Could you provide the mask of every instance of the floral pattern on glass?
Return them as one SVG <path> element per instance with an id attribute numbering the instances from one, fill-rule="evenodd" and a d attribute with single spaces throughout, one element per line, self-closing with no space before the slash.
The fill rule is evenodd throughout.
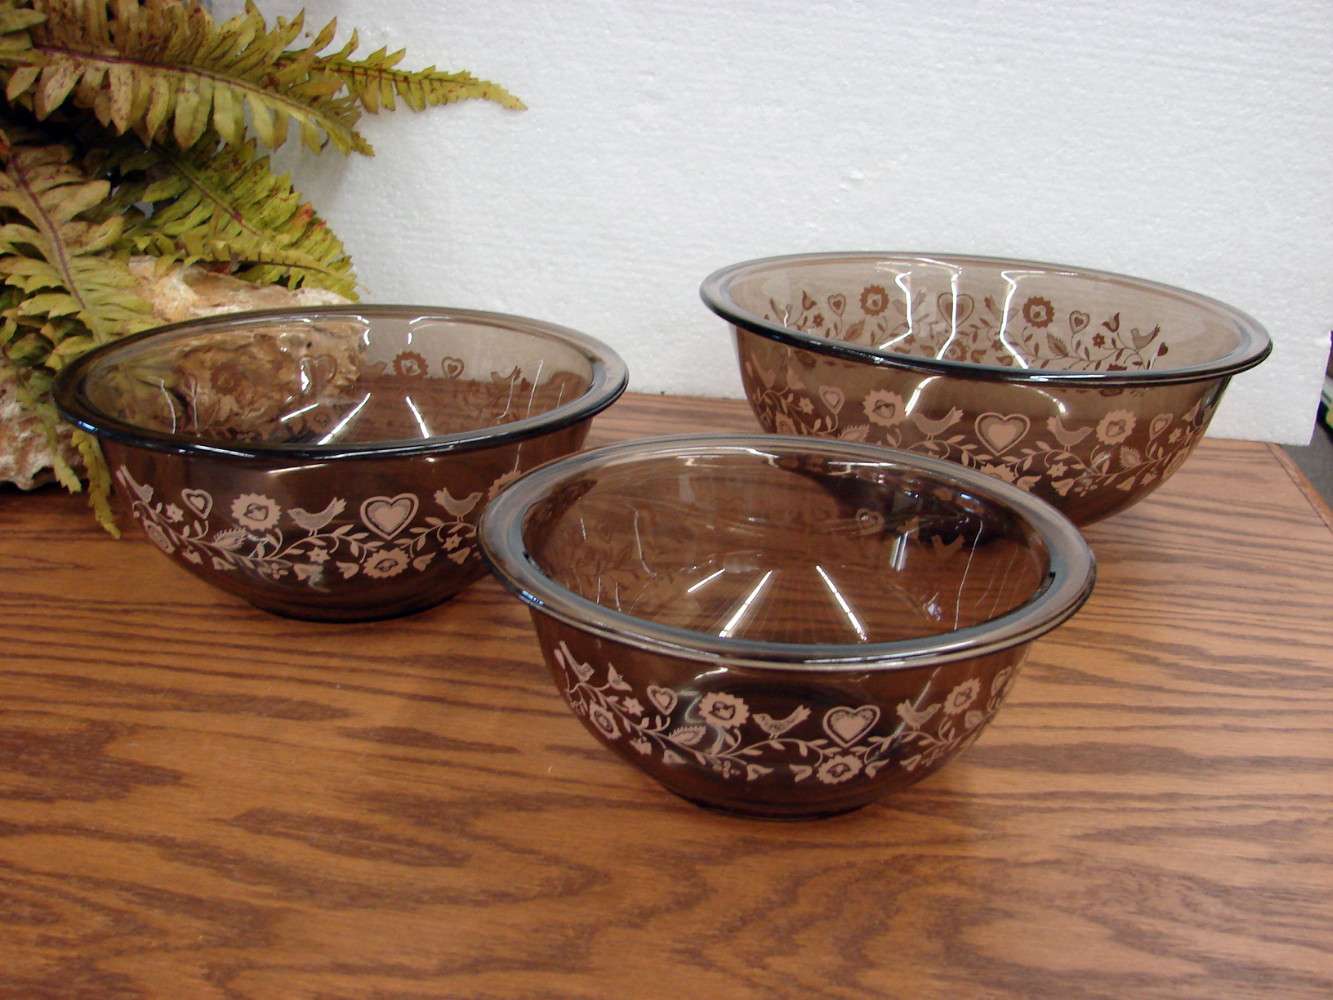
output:
<path id="1" fill-rule="evenodd" d="M 484 498 L 480 490 L 456 499 L 445 486 L 430 498 L 443 515 L 425 512 L 419 497 L 413 493 L 365 498 L 359 504 L 344 497 L 333 497 L 317 512 L 298 507 L 285 508 L 264 493 L 243 492 L 231 497 L 217 497 L 203 489 L 182 489 L 178 498 L 158 498 L 153 487 L 137 482 L 122 464 L 115 474 L 131 500 L 131 511 L 149 539 L 166 554 L 178 554 L 188 562 L 222 571 L 235 571 L 270 580 L 286 579 L 319 590 L 360 575 L 380 580 L 426 570 L 438 557 L 460 565 L 478 560 L 473 513 Z M 501 477 L 487 490 L 490 497 L 516 472 Z M 352 504 L 352 516 L 344 516 Z"/>
<path id="2" fill-rule="evenodd" d="M 967 413 L 959 405 L 939 410 L 911 406 L 905 392 L 866 385 L 864 365 L 823 357 L 816 369 L 806 365 L 811 355 L 756 339 L 741 339 L 741 369 L 750 402 L 762 426 L 775 433 L 821 436 L 881 445 L 958 463 L 1047 496 L 1077 498 L 1111 488 L 1122 491 L 1141 490 L 1170 476 L 1204 435 L 1211 412 L 1199 401 L 1180 414 L 1138 415 L 1131 406 L 1115 408 L 1089 421 L 1068 420 L 1056 415 L 1038 423 L 1022 412 Z"/>
<path id="3" fill-rule="evenodd" d="M 873 778 L 886 766 L 909 772 L 932 768 L 973 742 L 996 712 L 1015 676 L 1016 666 L 1002 669 L 986 684 L 976 678 L 963 679 L 941 695 L 929 698 L 930 685 L 917 700 L 899 702 L 891 720 L 873 703 L 818 709 L 796 702 L 781 719 L 757 711 L 738 694 L 719 690 L 686 697 L 673 688 L 651 685 L 639 691 L 610 662 L 599 668 L 578 660 L 562 640 L 553 653 L 564 679 L 564 696 L 574 712 L 608 743 L 623 743 L 640 755 L 657 757 L 665 764 L 701 767 L 723 778 L 741 781 L 767 780 L 840 784 L 860 777 Z"/>
<path id="4" fill-rule="evenodd" d="M 549 409 L 585 390 L 584 379 L 569 373 L 557 373 L 537 383 L 517 365 L 500 371 L 450 354 L 427 355 L 418 350 L 400 350 L 389 359 L 373 361 L 357 356 L 347 338 L 317 353 L 289 331 L 274 332 L 258 332 L 243 342 L 225 338 L 211 346 L 186 345 L 168 358 L 174 370 L 166 387 L 123 378 L 117 385 L 116 408 L 147 413 L 149 427 L 226 441 L 322 444 L 374 440 L 402 440 L 449 434 L 517 421 Z M 289 394 L 273 393 L 274 384 L 300 387 Z M 402 403 L 410 392 L 411 404 Z"/>
<path id="5" fill-rule="evenodd" d="M 1159 324 L 1147 329 L 1123 321 L 1121 312 L 1095 317 L 1087 309 L 1060 307 L 1045 296 L 1031 295 L 1000 304 L 992 295 L 979 299 L 964 293 L 893 295 L 883 285 L 871 284 L 850 295 L 839 293 L 819 297 L 805 290 L 788 302 L 770 299 L 766 319 L 815 336 L 944 360 L 1024 368 L 1112 372 L 1149 369 L 1170 351 Z M 858 302 L 860 311 L 848 308 Z"/>

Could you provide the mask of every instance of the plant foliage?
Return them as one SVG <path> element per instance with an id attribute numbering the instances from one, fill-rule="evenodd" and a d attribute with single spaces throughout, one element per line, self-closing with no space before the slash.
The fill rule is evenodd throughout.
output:
<path id="1" fill-rule="evenodd" d="M 151 307 L 136 295 L 128 264 L 131 255 L 149 254 L 168 264 L 199 264 L 259 282 L 326 288 L 355 297 L 353 266 L 338 238 L 263 153 L 284 143 L 294 131 L 310 149 L 373 154 L 357 127 L 362 114 L 394 109 L 400 101 L 412 110 L 478 98 L 518 110 L 523 104 L 496 84 L 461 73 L 400 69 L 404 51 L 357 56 L 357 35 L 335 50 L 336 21 L 307 34 L 303 15 L 269 24 L 252 2 L 237 16 L 220 23 L 195 0 L 0 0 L 0 332 L 0 364 L 15 372 L 24 400 L 56 439 L 61 427 L 48 389 L 62 366 L 96 345 L 152 325 Z M 106 476 L 94 440 L 75 434 L 100 520 L 111 527 L 106 501 Z M 74 471 L 58 459 L 57 475 L 72 490 L 80 485 Z"/>

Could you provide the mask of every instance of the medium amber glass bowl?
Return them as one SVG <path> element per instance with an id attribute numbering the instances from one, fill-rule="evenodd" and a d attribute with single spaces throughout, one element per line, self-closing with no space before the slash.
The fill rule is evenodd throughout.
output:
<path id="1" fill-rule="evenodd" d="M 591 419 L 624 392 L 625 364 L 606 346 L 583 334 L 536 320 L 467 310 L 367 305 L 238 314 L 163 327 L 92 351 L 60 374 L 54 395 L 66 419 L 100 437 L 116 488 L 151 541 L 183 568 L 269 612 L 313 620 L 366 620 L 412 613 L 438 604 L 486 573 L 476 545 L 476 523 L 486 504 L 507 482 L 533 467 L 582 447 Z"/>
<path id="2" fill-rule="evenodd" d="M 955 462 L 1009 481 L 1047 500 L 1081 526 L 1113 515 L 1146 496 L 1178 468 L 1204 434 L 1231 376 L 1259 364 L 1270 353 L 1270 338 L 1254 319 L 1222 303 L 1168 286 L 1119 275 L 1057 265 L 967 256 L 894 253 L 832 253 L 769 258 L 729 266 L 709 275 L 700 288 L 704 302 L 734 328 L 744 389 L 765 430 L 869 442 Z"/>
<path id="3" fill-rule="evenodd" d="M 1094 558 L 1077 529 L 1049 505 L 1010 485 L 949 463 L 854 443 L 759 434 L 652 438 L 613 445 L 560 459 L 515 481 L 482 515 L 480 544 L 495 573 L 530 609 L 543 655 L 567 704 L 597 739 L 671 791 L 710 808 L 761 817 L 807 818 L 852 810 L 931 774 L 979 736 L 1006 696 L 1031 642 L 1075 614 L 1094 586 Z"/>

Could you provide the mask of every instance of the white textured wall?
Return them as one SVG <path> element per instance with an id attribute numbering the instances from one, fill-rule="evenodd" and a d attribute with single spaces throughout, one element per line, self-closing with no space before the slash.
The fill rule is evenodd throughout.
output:
<path id="1" fill-rule="evenodd" d="M 1221 298 L 1259 317 L 1275 336 L 1275 353 L 1263 366 L 1234 380 L 1212 433 L 1302 443 L 1309 440 L 1333 317 L 1333 76 L 1328 70 L 1333 4 L 1323 0 L 1239 4 L 1193 0 L 915 0 L 376 0 L 259 0 L 269 18 L 305 7 L 313 26 L 336 16 L 372 47 L 408 48 L 408 65 L 463 69 L 504 84 L 530 105 L 520 114 L 477 102 L 415 115 L 402 112 L 365 121 L 376 158 L 289 156 L 298 184 L 346 241 L 369 299 L 494 309 L 551 319 L 602 337 L 627 357 L 636 390 L 737 396 L 741 390 L 726 329 L 697 299 L 698 280 L 714 268 L 743 258 L 808 250 L 894 249 L 983 253 L 1088 265 L 1152 278 Z M 237 0 L 215 0 L 220 17 L 240 9 Z"/>

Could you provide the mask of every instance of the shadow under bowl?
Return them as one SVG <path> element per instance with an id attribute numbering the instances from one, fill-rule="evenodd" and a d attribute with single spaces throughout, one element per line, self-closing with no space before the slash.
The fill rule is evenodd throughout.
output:
<path id="1" fill-rule="evenodd" d="M 1016 484 L 1053 504 L 1080 526 L 1111 516 L 1146 496 L 1179 468 L 1208 427 L 1230 377 L 1261 363 L 1272 349 L 1268 335 L 1256 320 L 1220 302 L 1172 287 L 1121 275 L 1051 264 L 958 255 L 849 252 L 776 257 L 736 264 L 712 273 L 701 285 L 702 299 L 734 329 L 744 390 L 761 425 L 769 432 L 865 441 L 955 462 Z"/>
<path id="2" fill-rule="evenodd" d="M 268 612 L 310 620 L 357 621 L 405 615 L 437 605 L 486 573 L 475 540 L 478 517 L 492 497 L 522 472 L 582 447 L 592 418 L 624 392 L 626 366 L 607 346 L 580 333 L 537 320 L 468 310 L 381 304 L 232 314 L 162 327 L 93 350 L 62 372 L 53 391 L 64 418 L 99 438 L 117 490 L 149 539 L 182 568 Z"/>
<path id="3" fill-rule="evenodd" d="M 748 816 L 791 819 L 821 817 L 856 809 L 931 774 L 976 739 L 998 710 L 1031 643 L 1078 611 L 1094 585 L 1094 557 L 1076 527 L 1043 501 L 990 477 L 943 462 L 853 443 L 757 434 L 652 438 L 613 445 L 557 460 L 519 479 L 483 514 L 479 542 L 496 575 L 529 607 L 544 658 L 566 703 L 598 741 L 673 792 L 702 806 Z"/>

